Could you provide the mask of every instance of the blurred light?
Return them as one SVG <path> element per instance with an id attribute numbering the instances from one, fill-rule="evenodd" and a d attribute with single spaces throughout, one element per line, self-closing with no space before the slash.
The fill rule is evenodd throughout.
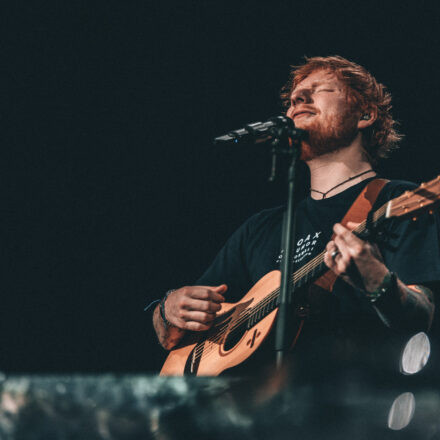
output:
<path id="1" fill-rule="evenodd" d="M 406 427 L 410 422 L 413 417 L 415 409 L 415 399 L 413 393 L 407 392 L 398 396 L 394 401 L 389 412 L 388 419 L 388 427 L 393 430 L 400 430 Z"/>
<path id="2" fill-rule="evenodd" d="M 429 338 L 423 331 L 411 337 L 407 343 L 403 351 L 400 364 L 400 370 L 403 374 L 410 375 L 418 372 L 427 364 L 431 351 Z"/>

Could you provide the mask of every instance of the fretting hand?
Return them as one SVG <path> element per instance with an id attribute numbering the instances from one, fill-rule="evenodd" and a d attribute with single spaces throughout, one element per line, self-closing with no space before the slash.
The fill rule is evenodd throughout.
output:
<path id="1" fill-rule="evenodd" d="M 384 264 L 378 247 L 374 244 L 364 241 L 357 237 L 350 231 L 358 225 L 350 221 L 345 227 L 338 223 L 334 225 L 333 231 L 335 235 L 331 241 L 327 244 L 324 260 L 325 264 L 337 275 L 345 281 L 355 287 L 371 292 L 375 291 L 381 284 L 388 270 Z"/>

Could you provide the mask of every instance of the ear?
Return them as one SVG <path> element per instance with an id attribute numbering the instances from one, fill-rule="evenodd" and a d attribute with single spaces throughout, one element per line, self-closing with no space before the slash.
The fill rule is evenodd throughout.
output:
<path id="1" fill-rule="evenodd" d="M 365 129 L 373 125 L 377 118 L 377 109 L 367 109 L 363 111 L 362 110 L 358 123 L 358 129 L 361 130 Z"/>

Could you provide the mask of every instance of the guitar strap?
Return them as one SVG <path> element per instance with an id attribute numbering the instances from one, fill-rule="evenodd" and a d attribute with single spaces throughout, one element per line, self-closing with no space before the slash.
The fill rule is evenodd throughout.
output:
<path id="1" fill-rule="evenodd" d="M 366 219 L 368 214 L 372 208 L 380 192 L 388 181 L 389 180 L 377 178 L 367 184 L 360 194 L 356 199 L 343 218 L 340 222 L 343 226 L 346 226 L 348 222 L 360 223 Z M 313 288 L 323 291 L 331 292 L 338 276 L 330 269 L 326 272 L 312 284 Z M 291 345 L 290 350 L 294 348 L 302 331 L 305 321 L 309 315 L 310 311 L 310 296 L 309 299 L 309 305 L 299 305 L 296 309 L 296 314 L 299 319 L 298 325 Z M 332 239 L 335 238 L 333 234 Z"/>
<path id="2" fill-rule="evenodd" d="M 368 214 L 372 208 L 380 192 L 389 180 L 378 178 L 369 182 L 354 202 L 343 218 L 340 222 L 343 226 L 346 226 L 348 222 L 360 223 L 366 219 Z M 327 291 L 331 292 L 338 276 L 333 271 L 329 270 L 313 283 Z M 332 239 L 335 238 L 333 234 Z"/>

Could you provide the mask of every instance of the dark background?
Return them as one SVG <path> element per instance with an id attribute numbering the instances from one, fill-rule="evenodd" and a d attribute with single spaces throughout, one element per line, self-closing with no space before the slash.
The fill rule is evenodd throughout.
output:
<path id="1" fill-rule="evenodd" d="M 422 182 L 440 173 L 437 150 L 440 93 L 439 24 L 437 2 L 295 2 L 149 1 L 138 1 L 7 2 L 1 14 L 1 175 L 1 259 L 0 370 L 11 372 L 45 372 L 158 371 L 164 358 L 151 329 L 151 314 L 142 312 L 145 306 L 170 288 L 192 283 L 202 273 L 231 232 L 253 212 L 284 202 L 283 181 L 268 185 L 269 157 L 264 147 L 216 148 L 210 145 L 213 137 L 248 123 L 281 113 L 279 90 L 287 78 L 290 64 L 299 64 L 304 56 L 339 54 L 366 66 L 393 93 L 395 114 L 406 136 L 399 151 L 381 167 L 387 176 Z"/>

